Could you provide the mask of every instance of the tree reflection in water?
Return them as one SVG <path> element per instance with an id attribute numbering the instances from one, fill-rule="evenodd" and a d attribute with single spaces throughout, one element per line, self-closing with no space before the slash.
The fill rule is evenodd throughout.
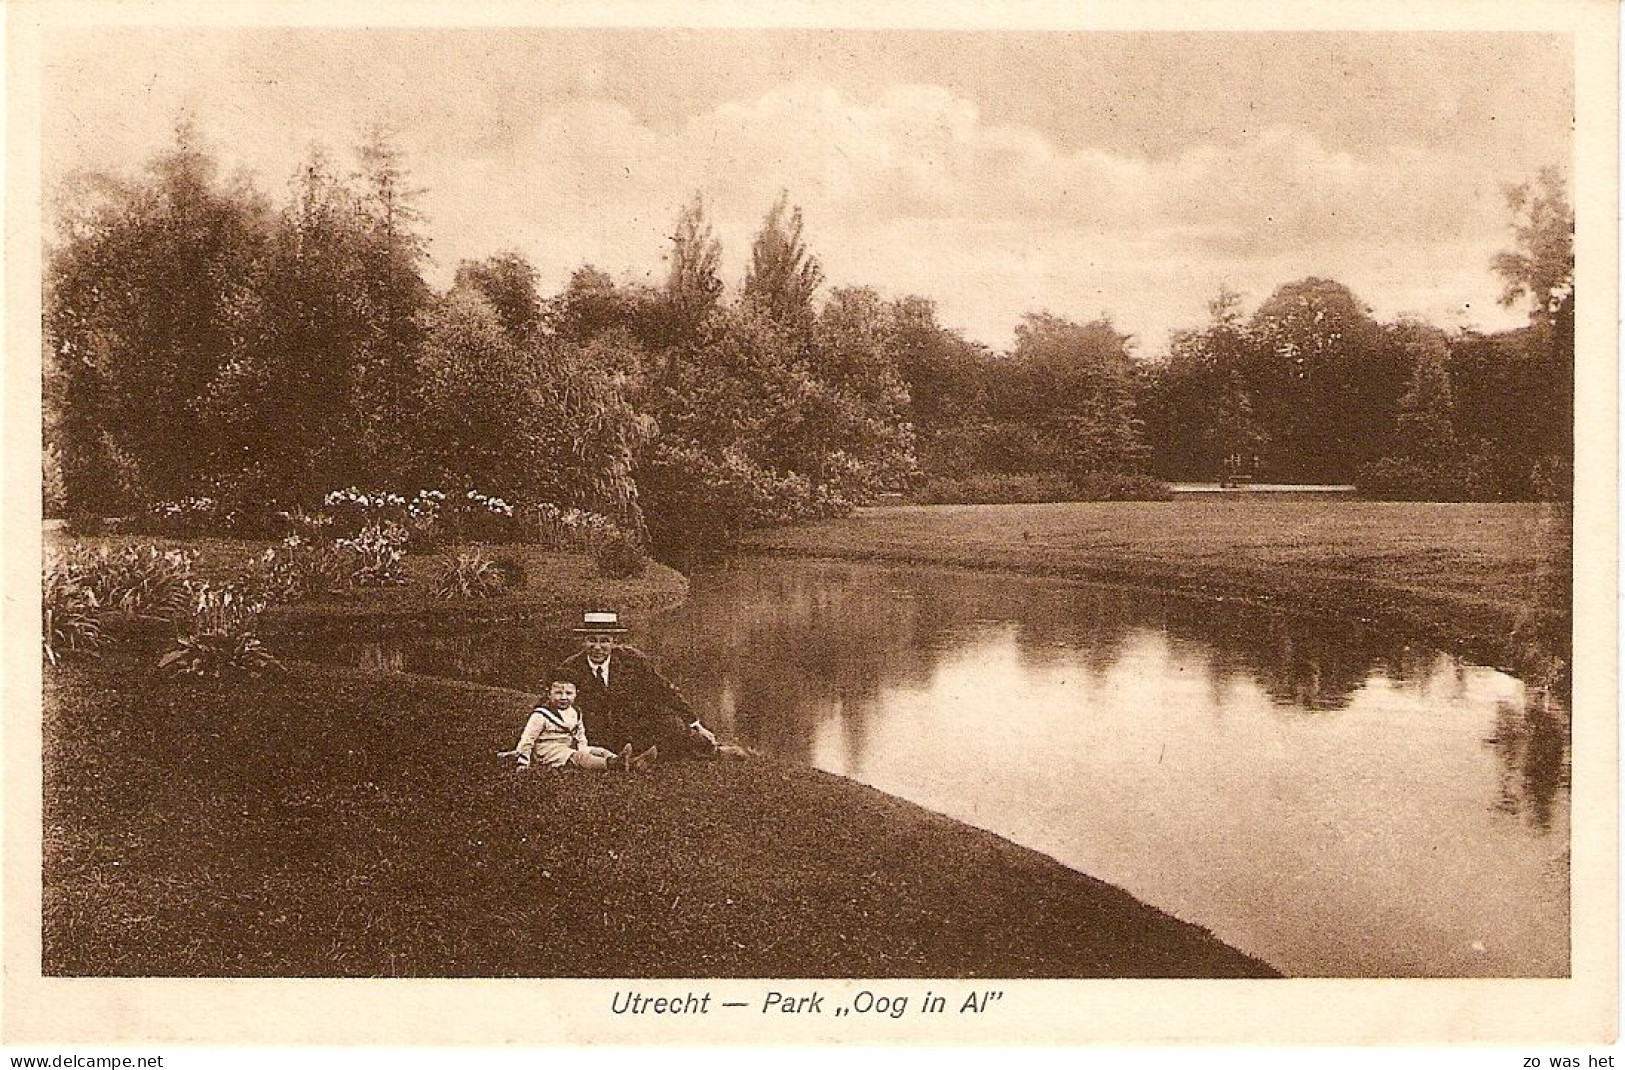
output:
<path id="1" fill-rule="evenodd" d="M 1496 808 L 1508 814 L 1525 816 L 1537 829 L 1546 830 L 1552 826 L 1554 799 L 1569 785 L 1569 717 L 1561 705 L 1544 693 L 1536 693 L 1523 702 L 1501 701 L 1496 706 L 1495 736 L 1488 741 L 1494 748 L 1501 766 L 1500 796 Z"/>
<path id="2" fill-rule="evenodd" d="M 860 769 L 870 742 L 871 718 L 882 693 L 924 696 L 939 685 L 942 664 L 978 644 L 997 642 L 1023 671 L 1090 694 L 1120 684 L 1122 671 L 1205 676 L 1204 705 L 1221 718 L 1234 708 L 1233 696 L 1257 687 L 1284 718 L 1338 716 L 1375 679 L 1438 702 L 1463 701 L 1468 684 L 1462 662 L 1389 635 L 1242 604 L 1182 599 L 1120 588 L 929 569 L 773 560 L 696 575 L 690 601 L 641 625 L 636 634 L 719 731 L 789 760 L 809 761 L 821 741 L 835 740 L 846 769 Z M 428 673 L 539 692 L 546 669 L 575 648 L 570 637 L 525 624 L 475 633 L 356 645 L 336 655 L 371 669 Z M 1561 706 L 1537 694 L 1527 702 L 1502 697 L 1496 707 L 1493 745 L 1501 770 L 1495 807 L 1550 829 L 1557 797 L 1568 785 L 1568 716 Z M 968 725 L 1006 699 L 967 688 L 931 700 L 965 708 Z"/>

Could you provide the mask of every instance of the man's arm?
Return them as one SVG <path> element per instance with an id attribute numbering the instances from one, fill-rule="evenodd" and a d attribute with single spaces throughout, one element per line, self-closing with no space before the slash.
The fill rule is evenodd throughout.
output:
<path id="1" fill-rule="evenodd" d="M 638 667 L 643 703 L 646 709 L 659 708 L 674 729 L 696 733 L 714 746 L 716 742 L 715 736 L 701 724 L 699 718 L 678 687 L 663 676 L 655 667 L 650 659 L 640 651 L 626 650 Z"/>

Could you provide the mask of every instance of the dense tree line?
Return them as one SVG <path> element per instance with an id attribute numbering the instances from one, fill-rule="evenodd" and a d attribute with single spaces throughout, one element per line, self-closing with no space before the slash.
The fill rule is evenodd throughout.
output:
<path id="1" fill-rule="evenodd" d="M 1176 335 L 1166 356 L 1143 371 L 1138 398 L 1155 473 L 1167 479 L 1208 479 L 1228 470 L 1288 482 L 1355 482 L 1374 496 L 1484 500 L 1567 497 L 1573 458 L 1573 217 L 1558 173 L 1545 170 L 1536 182 L 1510 190 L 1516 246 L 1492 265 L 1506 283 L 1502 301 L 1530 307 L 1529 326 L 1491 336 L 1469 331 L 1452 334 L 1416 320 L 1380 323 L 1346 286 L 1313 277 L 1280 287 L 1250 316 L 1242 316 L 1237 295 L 1223 292 L 1212 302 L 1207 326 Z"/>
<path id="2" fill-rule="evenodd" d="M 1284 285 L 1247 316 L 1236 294 L 1220 294 L 1206 326 L 1179 334 L 1159 360 L 1141 362 L 1108 319 L 1080 323 L 1043 312 L 1024 316 L 1009 352 L 994 352 L 941 325 L 931 302 L 854 287 L 829 288 L 788 195 L 767 210 L 735 297 L 720 276 L 721 250 L 698 197 L 677 213 L 663 286 L 626 285 L 585 264 L 557 295 L 542 294 L 536 270 L 515 251 L 461 263 L 445 293 L 429 286 L 416 190 L 387 138 L 367 138 L 347 171 L 318 151 L 300 167 L 279 205 L 243 180 L 226 181 L 186 127 L 137 181 L 90 178 L 66 192 L 48 267 L 45 324 L 47 483 L 71 515 L 136 515 L 160 502 L 206 498 L 247 527 L 346 487 L 473 489 L 514 502 L 547 502 L 604 513 L 665 551 L 725 543 L 749 525 L 839 513 L 882 492 L 1027 482 L 1049 496 L 1112 497 L 1147 493 L 1148 477 L 1210 479 L 1228 470 L 1281 480 L 1358 481 L 1377 494 L 1514 498 L 1565 492 L 1572 455 L 1572 215 L 1554 173 L 1513 192 L 1514 248 L 1497 260 L 1508 300 L 1532 307 L 1530 326 L 1500 335 L 1448 334 L 1421 322 L 1379 323 L 1344 285 L 1315 277 Z"/>

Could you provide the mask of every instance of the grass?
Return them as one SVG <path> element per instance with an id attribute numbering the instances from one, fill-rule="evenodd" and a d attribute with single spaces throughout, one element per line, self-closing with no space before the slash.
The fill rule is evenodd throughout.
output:
<path id="1" fill-rule="evenodd" d="M 1534 504 L 1450 504 L 1276 499 L 973 506 L 893 507 L 861 510 L 852 518 L 757 532 L 747 542 L 747 549 L 810 556 L 887 560 L 1054 575 L 1133 585 L 1302 613 L 1357 619 L 1516 670 L 1538 683 L 1566 686 L 1569 619 L 1569 522 L 1566 510 Z"/>
<path id="2" fill-rule="evenodd" d="M 157 677 L 145 662 L 113 658 L 48 672 L 45 722 L 43 968 L 50 975 L 150 976 L 981 977 L 1269 976 L 1269 969 L 1119 891 L 996 837 L 834 776 L 770 761 L 663 766 L 640 776 L 508 771 L 493 755 L 514 739 L 531 700 L 518 692 L 302 665 L 261 680 L 177 680 Z"/>

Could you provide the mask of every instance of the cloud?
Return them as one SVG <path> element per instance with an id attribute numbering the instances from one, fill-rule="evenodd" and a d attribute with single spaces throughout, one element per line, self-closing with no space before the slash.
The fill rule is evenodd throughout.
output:
<path id="1" fill-rule="evenodd" d="M 1201 321 L 1205 300 L 1224 282 L 1257 295 L 1309 272 L 1339 278 L 1381 310 L 1458 310 L 1448 322 L 1503 323 L 1487 259 L 1507 239 L 1500 183 L 1527 176 L 1491 174 L 1483 164 L 1421 145 L 1381 141 L 1330 149 L 1312 129 L 1279 124 L 1249 131 L 1215 131 L 1210 140 L 1152 157 L 1058 142 L 1033 127 L 989 120 L 973 99 L 938 85 L 897 83 L 862 97 L 814 79 L 711 105 L 676 121 L 657 122 L 604 95 L 539 96 L 517 109 L 475 94 L 445 96 L 430 116 L 393 115 L 409 165 L 421 186 L 441 282 L 460 260 L 515 247 L 535 262 L 547 286 L 561 286 L 571 270 L 588 261 L 614 274 L 658 281 L 671 222 L 693 191 L 704 194 L 734 281 L 743 274 L 751 235 L 782 189 L 804 210 L 808 241 L 832 284 L 870 284 L 887 293 L 918 293 L 936 299 L 944 319 L 995 345 L 1004 344 L 1022 313 L 1040 308 L 1079 318 L 1107 312 L 1154 350 L 1168 329 Z M 363 124 L 367 110 L 313 109 L 308 92 L 267 78 L 218 81 L 197 114 L 228 162 L 255 167 L 275 195 L 312 139 L 343 143 Z M 54 166 L 92 155 L 98 146 L 95 117 L 64 133 Z M 149 120 L 113 141 L 127 156 L 167 111 L 156 98 L 142 112 Z M 1099 108 L 1102 101 L 1078 98 L 1057 106 Z M 163 142 L 156 137 L 141 146 L 143 156 Z"/>

